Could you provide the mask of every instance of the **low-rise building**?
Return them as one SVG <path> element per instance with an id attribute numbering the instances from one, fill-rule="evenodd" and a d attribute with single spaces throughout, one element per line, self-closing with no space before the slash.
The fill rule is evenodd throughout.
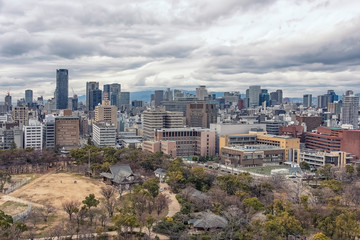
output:
<path id="1" fill-rule="evenodd" d="M 33 148 L 36 150 L 41 150 L 43 146 L 43 127 L 41 123 L 37 121 L 31 121 L 30 119 L 30 122 L 28 126 L 23 126 L 24 142 L 24 148 Z"/>
<path id="2" fill-rule="evenodd" d="M 116 129 L 115 124 L 114 124 L 107 122 L 98 122 L 93 124 L 93 134 L 92 139 L 95 146 L 102 147 L 106 147 L 108 146 L 115 147 L 116 143 Z"/>

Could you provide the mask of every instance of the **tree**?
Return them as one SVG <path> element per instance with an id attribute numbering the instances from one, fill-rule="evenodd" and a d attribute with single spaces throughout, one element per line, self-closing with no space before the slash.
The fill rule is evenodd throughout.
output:
<path id="1" fill-rule="evenodd" d="M 92 207 L 97 207 L 97 206 L 100 202 L 100 201 L 96 199 L 94 194 L 88 194 L 90 195 L 84 198 L 86 199 L 82 201 L 83 205 L 84 203 L 89 210 Z"/>
<path id="2" fill-rule="evenodd" d="M 346 172 L 350 174 L 351 176 L 353 174 L 355 170 L 353 166 L 351 165 L 346 165 Z"/>
<path id="3" fill-rule="evenodd" d="M 210 187 L 212 182 L 210 179 L 210 177 L 206 172 L 204 168 L 199 166 L 194 166 L 190 171 L 189 181 L 194 184 L 196 189 L 202 191 L 207 191 Z"/>
<path id="4" fill-rule="evenodd" d="M 112 197 L 113 197 L 115 193 L 115 189 L 111 187 L 107 187 L 108 186 L 104 187 L 101 187 L 101 193 L 103 197 L 107 200 L 108 200 Z"/>
<path id="5" fill-rule="evenodd" d="M 11 180 L 11 176 L 8 172 L 1 170 L 0 171 L 0 193 L 2 193 L 4 188 L 5 184 L 10 182 Z"/>
<path id="6" fill-rule="evenodd" d="M 1 210 L 0 211 L 0 239 L 7 240 L 15 239 L 19 239 L 22 232 L 26 231 L 27 230 L 27 226 L 24 224 L 20 222 L 14 222 L 12 217 L 11 216 L 6 214 Z"/>
<path id="7" fill-rule="evenodd" d="M 331 240 L 331 239 L 321 232 L 318 232 L 320 233 L 317 233 L 313 236 L 313 240 Z"/>
<path id="8" fill-rule="evenodd" d="M 359 236 L 360 232 L 360 229 L 356 219 L 355 213 L 354 213 L 347 211 L 337 216 L 336 219 L 335 224 L 334 239 L 339 239 L 339 240 L 343 239 L 347 239 L 351 240 L 355 239 Z"/>
<path id="9" fill-rule="evenodd" d="M 304 161 L 300 163 L 300 168 L 303 170 L 310 170 L 311 169 L 310 165 L 306 162 L 304 162 Z"/>
<path id="10" fill-rule="evenodd" d="M 156 221 L 156 220 L 152 215 L 148 215 L 145 220 L 146 226 L 148 230 L 149 236 L 150 239 L 151 237 L 151 230 L 153 226 L 153 225 Z"/>
<path id="11" fill-rule="evenodd" d="M 162 211 L 167 208 L 169 203 L 169 199 L 168 196 L 167 196 L 163 194 L 159 194 L 156 199 L 155 202 L 155 207 L 158 217 Z"/>
<path id="12" fill-rule="evenodd" d="M 159 180 L 156 178 L 151 178 L 144 182 L 142 186 L 148 191 L 153 198 L 156 198 L 158 196 L 159 192 Z"/>
<path id="13" fill-rule="evenodd" d="M 252 198 L 248 198 L 243 200 L 243 203 L 245 207 L 253 209 L 256 212 L 264 209 L 264 204 L 261 203 L 258 199 L 259 198 L 254 197 Z"/>
<path id="14" fill-rule="evenodd" d="M 342 191 L 344 187 L 343 183 L 340 182 L 340 181 L 333 179 L 329 180 L 325 180 L 321 182 L 321 186 L 323 187 L 327 187 L 333 191 L 334 193 L 338 193 Z"/>
<path id="15" fill-rule="evenodd" d="M 78 211 L 79 205 L 80 207 L 80 202 L 72 200 L 64 202 L 63 201 L 62 206 L 63 210 L 69 215 L 69 219 L 71 222 L 72 218 L 72 214 Z"/>

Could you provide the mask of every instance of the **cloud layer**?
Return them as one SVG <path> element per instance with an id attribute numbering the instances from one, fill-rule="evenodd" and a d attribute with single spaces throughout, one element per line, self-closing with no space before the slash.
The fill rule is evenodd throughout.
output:
<path id="1" fill-rule="evenodd" d="M 301 96 L 306 92 L 315 95 L 325 93 L 326 89 L 335 89 L 339 95 L 349 88 L 360 93 L 360 9 L 357 0 L 329 1 L 319 0 L 297 1 L 273 0 L 224 0 L 220 1 L 194 0 L 175 1 L 169 0 L 76 1 L 58 0 L 47 1 L 23 0 L 0 0 L 0 79 L 1 99 L 9 89 L 15 99 L 23 97 L 25 89 L 34 89 L 34 96 L 52 97 L 55 89 L 55 68 L 68 68 L 70 73 L 70 85 L 78 95 L 85 94 L 85 81 L 99 81 L 101 85 L 114 82 L 121 83 L 124 90 L 135 91 L 169 87 L 176 88 L 191 89 L 201 84 L 214 91 L 237 90 L 244 93 L 247 87 L 255 83 L 271 90 L 282 88 L 285 96 Z"/>

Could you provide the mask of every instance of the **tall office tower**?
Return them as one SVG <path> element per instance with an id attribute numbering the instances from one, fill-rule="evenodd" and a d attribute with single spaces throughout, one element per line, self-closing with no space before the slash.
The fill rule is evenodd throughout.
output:
<path id="1" fill-rule="evenodd" d="M 24 148 L 31 147 L 29 148 L 33 148 L 36 150 L 41 150 L 43 147 L 43 127 L 41 123 L 36 120 L 30 120 L 29 125 L 25 126 L 26 125 L 23 126 L 24 140 Z"/>
<path id="2" fill-rule="evenodd" d="M 154 139 L 154 130 L 156 129 L 167 128 L 179 128 L 184 127 L 184 118 L 182 113 L 180 112 L 159 111 L 155 110 L 157 111 L 145 111 L 142 113 L 143 127 L 143 138 L 146 139 L 150 140 Z"/>
<path id="3" fill-rule="evenodd" d="M 283 91 L 281 89 L 277 89 L 279 90 L 276 90 L 278 98 L 277 100 L 279 105 L 280 104 L 283 103 Z"/>
<path id="4" fill-rule="evenodd" d="M 249 87 L 249 103 L 250 107 L 256 107 L 260 105 L 259 99 L 261 91 L 261 87 L 257 85 L 254 85 Z"/>
<path id="5" fill-rule="evenodd" d="M 267 89 L 261 89 L 260 98 L 259 97 L 260 103 L 260 104 L 264 104 L 262 103 L 266 102 L 266 106 L 270 106 L 270 97 Z"/>
<path id="6" fill-rule="evenodd" d="M 69 82 L 68 74 L 68 70 L 66 69 L 57 69 L 56 72 L 56 88 L 55 93 L 56 109 L 67 109 L 68 105 L 68 80 Z"/>
<path id="7" fill-rule="evenodd" d="M 123 111 L 128 110 L 130 110 L 130 92 L 121 92 L 120 95 L 120 104 L 121 108 L 119 108 Z"/>
<path id="8" fill-rule="evenodd" d="M 174 99 L 176 102 L 179 98 L 183 98 L 184 97 L 184 93 L 183 90 L 178 89 L 174 89 Z"/>
<path id="9" fill-rule="evenodd" d="M 45 117 L 43 133 L 43 148 L 47 149 L 48 148 L 55 148 L 55 117 L 52 115 L 46 115 Z"/>
<path id="10" fill-rule="evenodd" d="M 201 103 L 190 103 L 187 105 L 186 116 L 186 122 L 189 127 L 195 127 L 210 128 L 210 124 L 212 123 L 216 123 L 217 121 L 217 111 L 216 106 L 215 104 Z"/>
<path id="11" fill-rule="evenodd" d="M 162 101 L 163 101 L 164 91 L 162 90 L 155 90 L 154 95 L 154 101 L 155 107 L 156 107 L 160 106 Z"/>
<path id="12" fill-rule="evenodd" d="M 304 94 L 303 97 L 303 106 L 307 108 L 312 106 L 312 94 Z"/>
<path id="13" fill-rule="evenodd" d="M 196 89 L 196 98 L 199 100 L 206 100 L 207 97 L 208 99 L 209 95 L 209 94 L 206 88 L 206 86 L 202 85 L 197 88 Z"/>
<path id="14" fill-rule="evenodd" d="M 72 103 L 72 111 L 74 111 L 78 110 L 78 97 L 76 94 L 72 96 L 74 97 L 71 99 Z"/>
<path id="15" fill-rule="evenodd" d="M 60 117 L 56 117 L 55 120 L 55 145 L 59 147 L 74 147 L 79 145 L 79 118 L 77 117 L 66 116 L 62 116 Z"/>
<path id="16" fill-rule="evenodd" d="M 317 98 L 317 102 L 318 104 L 317 103 L 318 108 L 327 108 L 329 101 L 330 98 L 329 95 L 325 94 L 326 95 L 319 95 Z"/>
<path id="17" fill-rule="evenodd" d="M 171 101 L 173 100 L 172 93 L 171 89 L 169 88 L 168 87 L 164 93 L 164 95 L 163 100 L 166 101 Z"/>
<path id="18" fill-rule="evenodd" d="M 270 95 L 270 102 L 272 106 L 280 104 L 278 102 L 278 93 L 276 92 L 271 92 Z"/>
<path id="19" fill-rule="evenodd" d="M 108 100 L 103 100 L 102 103 L 102 105 L 99 105 L 95 107 L 95 122 L 108 122 L 114 124 L 116 128 L 116 130 L 118 125 L 117 120 L 117 107 L 112 105 L 110 105 L 110 101 Z"/>
<path id="20" fill-rule="evenodd" d="M 93 111 L 97 105 L 99 105 L 102 101 L 101 102 L 102 96 L 102 90 L 98 89 L 94 89 L 96 90 L 91 90 L 90 93 L 90 97 L 89 95 L 90 100 L 89 105 L 89 111 Z"/>
<path id="21" fill-rule="evenodd" d="M 338 95 L 335 94 L 334 90 L 328 90 L 327 93 L 328 96 L 329 94 L 329 102 L 332 103 L 335 101 L 338 101 Z"/>
<path id="22" fill-rule="evenodd" d="M 104 95 L 105 98 L 105 93 L 107 93 L 108 100 L 109 100 L 111 105 L 115 106 L 118 108 L 120 108 L 120 101 L 121 85 L 116 83 L 111 83 L 113 84 L 106 84 L 105 83 L 103 91 Z"/>
<path id="23" fill-rule="evenodd" d="M 9 92 L 8 92 L 6 96 L 5 97 L 5 104 L 8 112 L 9 111 L 11 110 L 12 102 L 12 98 Z"/>
<path id="24" fill-rule="evenodd" d="M 25 100 L 26 106 L 30 107 L 32 105 L 33 101 L 33 91 L 29 89 L 27 90 L 25 90 Z"/>
<path id="25" fill-rule="evenodd" d="M 342 123 L 345 124 L 352 124 L 354 129 L 358 129 L 358 125 L 359 123 L 358 119 L 359 103 L 359 96 L 353 94 L 353 91 L 349 90 L 348 92 L 347 90 L 345 96 L 343 96 L 342 117 Z"/>
<path id="26" fill-rule="evenodd" d="M 97 90 L 99 90 L 99 82 L 87 82 L 86 85 L 86 107 L 88 111 L 90 111 L 94 110 L 94 102 L 92 98 L 92 91 Z M 100 103 L 101 101 L 101 96 L 100 98 Z M 97 105 L 96 103 L 95 107 Z"/>
<path id="27" fill-rule="evenodd" d="M 24 106 L 17 106 L 13 108 L 13 120 L 19 122 L 19 126 L 21 129 L 23 125 L 28 125 L 29 123 L 28 108 Z"/>

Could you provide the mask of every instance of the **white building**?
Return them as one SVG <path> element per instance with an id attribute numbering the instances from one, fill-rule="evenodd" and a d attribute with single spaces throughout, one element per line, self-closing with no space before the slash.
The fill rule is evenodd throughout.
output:
<path id="1" fill-rule="evenodd" d="M 35 120 L 30 120 L 29 123 L 30 124 L 26 126 L 26 125 L 23 126 L 24 142 L 24 148 L 30 147 L 35 149 L 37 150 L 41 150 L 43 145 L 43 127 L 41 123 Z"/>
<path id="2" fill-rule="evenodd" d="M 110 146 L 115 147 L 116 143 L 116 129 L 115 125 L 107 122 L 99 122 L 93 124 L 93 135 L 92 139 L 95 145 L 95 146 L 102 147 Z"/>

